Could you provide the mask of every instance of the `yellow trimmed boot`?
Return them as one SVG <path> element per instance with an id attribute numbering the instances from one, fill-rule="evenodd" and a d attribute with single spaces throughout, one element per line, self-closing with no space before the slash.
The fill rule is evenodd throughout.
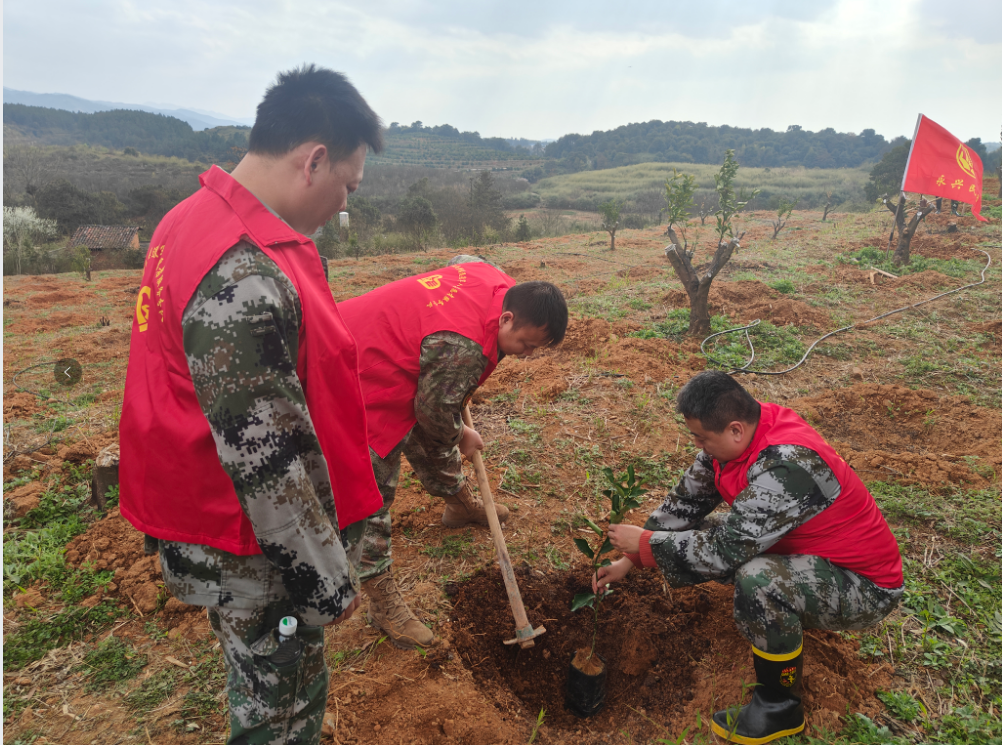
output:
<path id="1" fill-rule="evenodd" d="M 457 528 L 473 524 L 484 526 L 489 526 L 485 505 L 482 500 L 474 496 L 467 480 L 460 491 L 453 495 L 445 498 L 446 506 L 442 521 L 446 527 Z M 495 502 L 495 507 L 499 522 L 504 523 L 509 515 L 509 511 L 505 506 Z"/>
<path id="2" fill-rule="evenodd" d="M 364 590 L 369 599 L 369 606 L 366 618 L 369 623 L 385 632 L 393 644 L 399 648 L 408 649 L 431 646 L 436 640 L 432 631 L 419 621 L 407 606 L 391 572 L 387 572 L 363 583 Z"/>
<path id="3" fill-rule="evenodd" d="M 754 690 L 751 702 L 740 709 L 736 707 L 714 713 L 711 723 L 711 728 L 715 734 L 726 741 L 749 745 L 759 745 L 802 732 L 806 726 L 801 696 L 801 682 L 803 662 L 802 644 L 795 652 L 782 655 L 773 655 L 753 648 L 753 661 L 758 683 Z"/>

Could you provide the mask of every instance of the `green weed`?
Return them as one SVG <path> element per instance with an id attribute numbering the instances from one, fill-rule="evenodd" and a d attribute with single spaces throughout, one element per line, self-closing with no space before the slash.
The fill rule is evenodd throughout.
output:
<path id="1" fill-rule="evenodd" d="M 126 706 L 130 711 L 142 713 L 152 710 L 168 699 L 177 687 L 177 674 L 174 668 L 162 668 L 142 682 L 140 686 L 125 697 Z"/>
<path id="2" fill-rule="evenodd" d="M 128 643 L 117 637 L 112 636 L 101 642 L 93 649 L 85 655 L 83 663 L 76 669 L 85 673 L 87 690 L 98 690 L 115 683 L 134 678 L 147 663 L 147 655 L 139 653 Z"/>
<path id="3" fill-rule="evenodd" d="M 467 531 L 460 536 L 450 535 L 444 536 L 440 545 L 436 546 L 425 546 L 420 552 L 434 558 L 442 558 L 457 559 L 462 557 L 474 543 L 471 531 Z"/>
<path id="4" fill-rule="evenodd" d="M 34 616 L 22 621 L 17 631 L 8 635 L 5 641 L 4 664 L 7 669 L 16 670 L 42 657 L 50 650 L 83 638 L 124 614 L 122 610 L 112 603 L 102 602 L 92 608 L 75 606 L 49 617 Z"/>

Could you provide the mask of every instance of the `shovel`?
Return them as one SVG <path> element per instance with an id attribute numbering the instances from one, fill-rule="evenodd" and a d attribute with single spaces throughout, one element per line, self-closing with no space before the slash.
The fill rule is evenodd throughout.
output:
<path id="1" fill-rule="evenodd" d="M 534 639 L 547 631 L 543 626 L 533 629 L 528 620 L 497 515 L 483 460 L 480 451 L 474 451 L 472 460 L 492 535 L 497 552 L 503 578 L 516 625 L 516 638 L 504 641 L 505 645 L 519 644 L 522 649 L 534 647 Z M 472 420 L 468 404 L 462 412 L 464 424 L 472 429 Z"/>

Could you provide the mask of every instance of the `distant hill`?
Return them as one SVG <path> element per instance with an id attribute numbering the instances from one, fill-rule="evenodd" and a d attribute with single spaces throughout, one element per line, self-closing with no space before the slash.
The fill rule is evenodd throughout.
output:
<path id="1" fill-rule="evenodd" d="M 67 94 L 53 93 L 37 93 L 3 87 L 3 103 L 12 103 L 86 113 L 93 113 L 112 110 L 127 110 L 142 111 L 169 116 L 185 121 L 196 131 L 227 125 L 248 126 L 253 124 L 253 119 L 243 119 L 231 118 L 224 115 L 198 110 L 141 104 L 99 101 L 90 100 Z"/>
<path id="2" fill-rule="evenodd" d="M 741 166 L 763 167 L 852 168 L 875 161 L 904 138 L 889 141 L 869 128 L 858 134 L 836 132 L 832 127 L 815 133 L 793 125 L 783 133 L 766 128 L 756 130 L 727 126 L 709 126 L 705 123 L 654 120 L 648 122 L 624 125 L 613 130 L 594 132 L 590 135 L 568 134 L 544 147 L 548 162 L 537 174 L 530 174 L 530 180 L 546 175 L 603 169 L 648 162 L 665 162 L 711 164 L 723 163 L 726 149 L 733 149 Z"/>
<path id="3" fill-rule="evenodd" d="M 520 169 L 533 166 L 541 162 L 544 156 L 540 143 L 534 143 L 529 147 L 520 146 L 531 142 L 524 140 L 514 141 L 503 138 L 482 138 L 478 132 L 462 132 L 448 124 L 425 126 L 420 122 L 402 126 L 394 121 L 384 133 L 386 148 L 381 154 L 369 156 L 367 162 L 378 165 L 414 165 L 451 168 L 493 168 Z"/>
<path id="4" fill-rule="evenodd" d="M 174 117 L 140 111 L 116 110 L 91 113 L 79 113 L 50 108 L 3 103 L 4 137 L 15 133 L 26 140 L 40 144 L 65 146 L 84 144 L 121 149 L 131 148 L 141 153 L 185 158 L 190 161 L 223 162 L 238 160 L 246 147 L 249 127 L 224 126 L 197 132 L 186 122 Z"/>

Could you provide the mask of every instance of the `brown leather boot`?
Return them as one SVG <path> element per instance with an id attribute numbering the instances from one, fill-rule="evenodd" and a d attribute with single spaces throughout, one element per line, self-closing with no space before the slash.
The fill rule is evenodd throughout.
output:
<path id="1" fill-rule="evenodd" d="M 467 480 L 459 492 L 454 495 L 445 498 L 446 506 L 441 522 L 447 527 L 456 528 L 474 524 L 485 526 L 489 526 L 485 505 L 482 500 L 474 496 Z M 495 508 L 499 522 L 504 523 L 510 514 L 508 508 L 501 504 L 495 502 Z"/>
<path id="2" fill-rule="evenodd" d="M 435 641 L 434 633 L 416 618 L 407 605 L 391 573 L 389 571 L 363 583 L 363 588 L 370 601 L 366 617 L 368 622 L 386 633 L 397 648 L 408 649 L 431 646 Z"/>

